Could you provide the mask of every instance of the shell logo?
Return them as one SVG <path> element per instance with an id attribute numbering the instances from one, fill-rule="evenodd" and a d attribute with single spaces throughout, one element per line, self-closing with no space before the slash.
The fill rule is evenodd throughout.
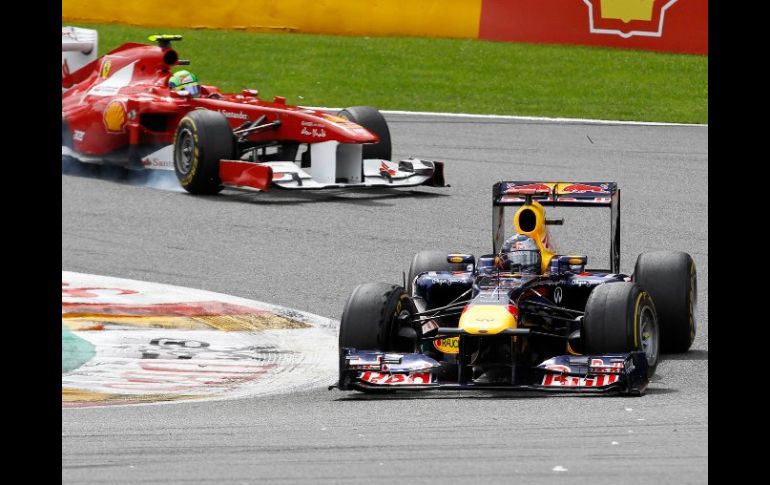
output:
<path id="1" fill-rule="evenodd" d="M 111 101 L 108 105 L 103 114 L 103 121 L 107 131 L 113 133 L 122 133 L 127 120 L 126 109 L 122 102 L 118 101 Z"/>
<path id="2" fill-rule="evenodd" d="M 600 13 L 602 18 L 619 19 L 626 23 L 632 20 L 638 20 L 651 21 L 652 15 L 654 0 L 601 0 L 601 11 Z"/>
<path id="3" fill-rule="evenodd" d="M 624 38 L 628 38 L 633 36 L 662 37 L 666 11 L 679 0 L 581 0 L 588 7 L 589 25 L 589 31 L 593 34 L 614 34 Z"/>

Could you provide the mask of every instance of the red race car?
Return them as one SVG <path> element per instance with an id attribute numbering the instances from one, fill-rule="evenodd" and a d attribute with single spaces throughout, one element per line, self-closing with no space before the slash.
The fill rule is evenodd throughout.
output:
<path id="1" fill-rule="evenodd" d="M 260 98 L 257 91 L 246 89 L 239 93 L 222 93 L 215 86 L 192 84 L 194 89 L 182 89 L 170 82 L 173 67 L 189 65 L 189 61 L 180 59 L 170 42 L 182 40 L 179 35 L 158 35 L 149 37 L 156 45 L 127 43 L 96 59 L 98 35 L 94 30 L 62 26 L 62 161 L 116 165 L 129 169 L 174 170 L 182 186 L 194 195 L 218 193 L 224 186 L 267 190 L 271 185 L 287 189 L 314 189 L 356 187 L 444 186 L 443 163 L 412 158 L 395 162 L 391 160 L 390 133 L 385 119 L 376 109 L 368 107 L 348 108 L 334 115 L 318 110 L 288 105 L 281 96 L 269 102 Z"/>

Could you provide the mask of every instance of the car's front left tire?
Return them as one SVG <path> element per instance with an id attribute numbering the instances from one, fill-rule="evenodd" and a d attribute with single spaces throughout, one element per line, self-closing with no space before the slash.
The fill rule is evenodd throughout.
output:
<path id="1" fill-rule="evenodd" d="M 358 124 L 379 137 L 379 143 L 363 145 L 363 151 L 362 155 L 363 159 L 378 159 L 391 160 L 392 154 L 392 149 L 391 138 L 387 122 L 381 113 L 375 108 L 364 106 L 356 106 L 347 108 L 339 112 L 338 115 Z"/>
<path id="2" fill-rule="evenodd" d="M 600 285 L 593 289 L 587 301 L 582 323 L 581 336 L 584 355 L 600 355 L 638 351 L 644 351 L 648 362 L 648 378 L 653 375 L 658 364 L 660 352 L 660 334 L 656 309 L 650 294 L 633 282 L 619 282 Z"/>
<path id="3" fill-rule="evenodd" d="M 462 263 L 452 263 L 447 260 L 449 254 L 443 251 L 431 250 L 424 250 L 415 254 L 411 262 L 406 283 L 407 285 L 407 294 L 413 295 L 413 287 L 414 279 L 421 273 L 428 271 L 464 271 L 467 265 Z"/>
<path id="4" fill-rule="evenodd" d="M 665 251 L 646 252 L 638 256 L 633 276 L 633 280 L 652 295 L 660 319 L 661 335 L 661 344 L 663 352 L 679 353 L 688 351 L 694 340 L 696 333 L 695 311 L 697 302 L 697 277 L 695 264 L 691 256 L 685 252 Z"/>

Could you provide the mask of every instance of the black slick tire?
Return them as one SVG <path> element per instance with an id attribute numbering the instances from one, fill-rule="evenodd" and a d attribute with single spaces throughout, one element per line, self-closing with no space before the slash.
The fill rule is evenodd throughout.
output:
<path id="1" fill-rule="evenodd" d="M 174 152 L 174 169 L 182 187 L 190 193 L 198 195 L 209 195 L 218 193 L 223 189 L 219 176 L 219 160 L 224 159 L 232 159 L 235 151 L 235 141 L 233 132 L 226 118 L 221 113 L 208 110 L 195 110 L 190 112 L 180 120 L 175 134 L 173 146 Z"/>
<path id="2" fill-rule="evenodd" d="M 695 308 L 697 301 L 697 278 L 695 264 L 691 256 L 685 252 L 663 251 L 642 253 L 637 259 L 633 276 L 633 280 L 652 295 L 660 322 L 662 352 L 679 353 L 688 351 L 692 344 L 696 334 Z"/>
<path id="3" fill-rule="evenodd" d="M 638 285 L 632 282 L 620 282 L 598 285 L 591 293 L 588 298 L 582 324 L 581 337 L 585 355 L 599 355 L 637 351 L 644 351 L 648 361 L 648 378 L 653 375 L 659 361 L 660 351 L 660 334 L 656 309 L 651 296 Z"/>
<path id="4" fill-rule="evenodd" d="M 339 112 L 338 116 L 343 117 L 360 125 L 372 133 L 378 136 L 380 141 L 373 144 L 367 144 L 363 146 L 363 159 L 378 159 L 391 160 L 392 152 L 391 138 L 388 126 L 386 121 L 382 114 L 375 108 L 364 106 L 346 108 Z"/>
<path id="5" fill-rule="evenodd" d="M 400 328 L 399 317 L 417 312 L 413 302 L 402 287 L 386 283 L 366 283 L 356 287 L 346 302 L 340 322 L 339 347 L 354 348 L 358 350 L 401 351 L 408 352 L 414 350 L 397 335 Z"/>

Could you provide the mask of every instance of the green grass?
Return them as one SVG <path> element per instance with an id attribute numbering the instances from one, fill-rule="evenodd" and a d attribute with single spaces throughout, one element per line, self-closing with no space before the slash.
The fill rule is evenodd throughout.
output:
<path id="1" fill-rule="evenodd" d="M 181 57 L 193 60 L 190 68 L 206 84 L 216 85 L 226 91 L 238 91 L 247 87 L 257 88 L 264 99 L 285 95 L 289 103 L 311 106 L 336 106 L 372 105 L 381 109 L 431 111 L 701 123 L 708 123 L 708 57 L 588 47 L 538 45 L 452 39 L 351 37 L 299 34 L 133 27 L 118 25 L 77 24 L 100 30 L 100 55 L 125 42 L 147 42 L 146 36 L 153 33 L 181 33 L 185 40 L 175 45 Z"/>

